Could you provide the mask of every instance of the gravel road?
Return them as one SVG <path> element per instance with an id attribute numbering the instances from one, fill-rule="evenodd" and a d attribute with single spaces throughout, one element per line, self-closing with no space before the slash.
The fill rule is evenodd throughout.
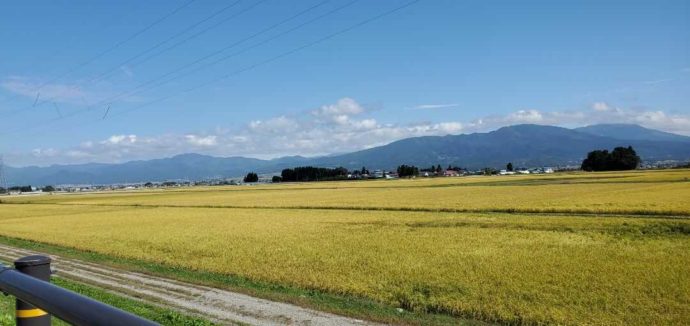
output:
<path id="1" fill-rule="evenodd" d="M 138 273 L 48 254 L 53 260 L 53 267 L 60 277 L 92 285 L 121 295 L 142 299 L 150 303 L 174 309 L 184 313 L 200 316 L 218 323 L 225 324 L 243 323 L 254 325 L 376 325 L 372 323 L 305 308 L 290 304 L 275 302 L 225 290 L 192 284 L 170 279 Z M 0 259 L 12 261 L 20 257 L 42 253 L 0 245 Z"/>

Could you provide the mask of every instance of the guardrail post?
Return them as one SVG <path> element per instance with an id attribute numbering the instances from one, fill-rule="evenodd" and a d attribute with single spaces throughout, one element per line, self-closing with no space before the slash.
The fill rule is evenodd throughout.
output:
<path id="1" fill-rule="evenodd" d="M 16 270 L 24 274 L 34 277 L 43 281 L 50 282 L 51 269 L 50 268 L 51 259 L 49 257 L 38 255 L 34 255 L 21 258 L 15 261 L 14 263 Z M 35 306 L 17 299 L 16 302 L 16 326 L 51 326 L 51 315 Z"/>

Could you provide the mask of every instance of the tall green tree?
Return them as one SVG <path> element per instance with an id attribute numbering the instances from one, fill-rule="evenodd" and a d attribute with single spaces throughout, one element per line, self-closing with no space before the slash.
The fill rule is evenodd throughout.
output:
<path id="1" fill-rule="evenodd" d="M 405 164 L 398 166 L 397 171 L 399 177 L 409 177 L 416 176 L 419 174 L 419 170 L 416 166 L 412 166 L 404 165 Z"/>
<path id="2" fill-rule="evenodd" d="M 581 165 L 581 169 L 587 171 L 607 171 L 630 170 L 635 169 L 639 166 L 641 159 L 630 145 L 629 147 L 616 147 L 611 153 L 607 150 L 595 150 L 588 153 L 587 158 L 584 159 Z"/>
<path id="3" fill-rule="evenodd" d="M 243 179 L 245 183 L 259 182 L 258 181 L 258 176 L 256 173 L 252 172 L 250 172 Z"/>
<path id="4" fill-rule="evenodd" d="M 300 167 L 284 169 L 281 173 L 282 181 L 286 182 L 301 181 L 299 182 L 313 181 L 317 181 L 340 180 L 347 179 L 348 171 L 346 168 L 340 167 L 334 169 L 328 168 L 321 168 L 309 166 L 304 167 Z M 365 168 L 365 172 L 369 172 Z"/>

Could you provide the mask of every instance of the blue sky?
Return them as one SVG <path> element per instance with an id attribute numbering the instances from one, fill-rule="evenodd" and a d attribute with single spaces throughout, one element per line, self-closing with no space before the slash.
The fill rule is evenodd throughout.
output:
<path id="1" fill-rule="evenodd" d="M 57 1 L 4 2 L 0 15 L 0 151 L 9 165 L 126 161 L 162 157 L 188 152 L 225 156 L 275 157 L 285 155 L 318 155 L 363 149 L 406 137 L 482 132 L 517 123 L 553 124 L 570 127 L 605 122 L 625 122 L 690 135 L 690 3 L 686 1 L 418 1 L 408 6 L 409 0 L 354 1 L 346 0 L 111 1 Z M 404 6 L 399 10 L 375 20 L 370 19 Z"/>

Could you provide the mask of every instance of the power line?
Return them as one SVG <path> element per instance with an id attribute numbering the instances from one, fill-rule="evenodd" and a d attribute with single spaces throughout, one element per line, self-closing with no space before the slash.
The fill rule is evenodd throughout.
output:
<path id="1" fill-rule="evenodd" d="M 9 194 L 9 191 L 5 174 L 4 162 L 3 157 L 4 156 L 0 155 L 0 188 L 4 190 L 5 194 Z"/>
<path id="2" fill-rule="evenodd" d="M 312 6 L 274 24 L 260 31 L 193 61 L 187 64 L 181 66 L 165 74 L 142 83 L 133 89 L 128 91 L 122 92 L 113 96 L 95 103 L 81 110 L 74 111 L 70 114 L 64 116 L 60 119 L 71 117 L 91 110 L 96 106 L 115 101 L 123 97 L 135 95 L 188 75 L 205 67 L 228 59 L 233 56 L 240 54 L 281 37 L 318 20 L 333 14 L 360 1 L 358 0 L 353 0 L 328 12 L 279 34 L 234 54 L 215 61 L 210 64 L 204 65 L 186 74 L 169 79 L 145 89 L 145 87 L 194 65 L 263 34 L 299 17 L 317 8 L 331 0 L 325 0 Z"/>
<path id="3" fill-rule="evenodd" d="M 79 35 L 73 34 L 66 43 L 69 45 L 65 46 L 64 43 L 62 47 L 57 49 L 54 51 L 46 52 L 51 54 L 52 58 L 64 52 L 65 49 L 72 47 L 75 42 L 75 40 L 79 39 Z M 133 12 L 130 11 L 120 15 L 112 19 L 106 20 L 108 21 L 99 25 L 99 29 L 104 29 L 108 27 L 114 23 L 131 14 Z M 0 104 L 16 98 L 22 95 L 21 93 L 15 93 L 12 95 L 4 98 L 0 100 Z"/>
<path id="4" fill-rule="evenodd" d="M 249 7 L 233 16 L 229 17 L 224 20 L 220 21 L 215 24 L 210 26 L 205 29 L 200 31 L 195 34 L 172 45 L 152 55 L 145 58 L 141 61 L 137 62 L 134 66 L 139 65 L 150 60 L 151 59 L 156 57 L 163 53 L 164 53 L 177 47 L 198 36 L 203 34 L 212 29 L 217 27 L 226 22 L 246 12 L 263 3 L 268 0 L 262 0 Z"/>
<path id="5" fill-rule="evenodd" d="M 63 73 L 47 81 L 42 83 L 37 87 L 36 92 L 40 91 L 43 87 L 63 78 L 79 70 L 111 52 L 149 30 L 169 18 L 196 1 L 197 0 L 187 0 L 187 1 L 170 12 L 151 23 L 133 34 L 94 56 L 80 63 Z"/>
<path id="6" fill-rule="evenodd" d="M 362 21 L 316 40 L 280 54 L 257 63 L 235 71 L 205 83 L 201 84 L 178 93 L 172 94 L 130 109 L 113 114 L 115 116 L 136 110 L 167 99 L 181 95 L 223 80 L 242 73 L 281 59 L 290 55 L 319 44 L 343 34 L 360 27 L 390 15 L 413 5 L 422 0 L 414 0 Z"/>
<path id="7" fill-rule="evenodd" d="M 128 37 L 96 55 L 84 61 L 80 64 L 64 73 L 56 78 L 47 83 L 51 83 L 64 77 L 84 67 L 115 50 L 126 43 L 134 39 L 140 35 L 146 32 L 160 23 L 166 20 L 191 4 L 197 0 L 189 0 L 184 3 L 165 15 L 156 20 Z"/>
<path id="8" fill-rule="evenodd" d="M 150 52 L 154 50 L 197 27 L 198 26 L 210 20 L 239 4 L 243 0 L 237 0 L 224 7 L 208 16 L 187 27 L 181 31 L 162 41 L 158 43 L 144 51 L 137 54 L 131 57 L 117 65 L 94 78 L 89 81 L 89 83 L 98 81 L 103 79 L 115 71 Z M 226 22 L 226 20 L 222 22 Z M 201 34 L 195 35 L 197 36 Z"/>
<path id="9" fill-rule="evenodd" d="M 211 19 L 230 9 L 240 3 L 243 0 L 238 0 L 226 6 L 197 22 L 187 27 L 181 31 L 158 43 L 144 51 L 139 53 L 116 65 L 102 73 L 88 80 L 86 83 L 90 84 L 107 79 L 115 72 L 122 68 L 122 67 L 152 51 L 172 40 L 184 34 Z M 74 85 L 69 90 L 76 90 L 80 86 Z M 11 111 L 11 115 L 21 112 L 21 110 Z M 203 33 L 197 33 L 192 38 L 200 35 Z M 226 22 L 230 19 L 222 20 L 222 23 Z M 156 54 L 157 55 L 166 51 L 167 49 Z M 43 101 L 45 103 L 52 99 L 48 99 Z M 267 1 L 268 0 L 263 0 L 258 3 Z M 135 65 L 138 65 L 143 62 L 136 63 Z M 240 14 L 231 17 L 232 19 Z M 221 25 L 218 24 L 214 26 Z"/>
<path id="10" fill-rule="evenodd" d="M 404 4 L 381 13 L 361 21 L 311 42 L 302 45 L 254 64 L 234 71 L 220 77 L 182 91 L 168 95 L 121 112 L 108 115 L 110 116 L 117 116 L 155 104 L 183 94 L 185 94 L 240 74 L 281 59 L 334 38 L 338 36 L 388 16 L 413 5 L 421 0 L 413 0 Z M 47 122 L 53 122 L 61 119 L 54 119 Z M 70 117 L 76 115 L 72 114 Z"/>
<path id="11" fill-rule="evenodd" d="M 231 8 L 238 4 L 243 0 L 238 0 L 224 7 L 203 19 L 189 26 L 182 31 L 138 54 L 113 67 L 105 72 L 87 81 L 87 83 L 94 83 L 101 80 L 107 79 L 110 74 L 123 66 L 152 51 L 166 43 L 182 35 Z M 135 66 L 139 65 L 190 40 L 199 36 L 247 12 L 268 0 L 261 0 L 239 12 L 216 23 L 182 40 L 152 55 L 147 57 L 142 61 L 135 63 Z M 9 112 L 6 116 L 13 116 L 26 110 L 24 109 L 17 109 Z M 55 98 L 49 98 L 38 104 L 39 106 Z M 69 89 L 73 90 L 78 88 L 78 86 L 73 86 Z M 36 106 L 35 102 L 32 107 Z M 99 104 L 103 102 L 99 100 Z"/>
<path id="12" fill-rule="evenodd" d="M 199 67 L 182 75 L 169 79 L 157 84 L 153 85 L 153 87 L 143 88 L 174 74 L 193 66 L 198 63 L 222 53 L 276 28 L 301 16 L 321 6 L 331 0 L 325 0 L 281 21 L 274 24 L 260 31 L 204 56 L 184 65 L 180 66 L 165 74 L 147 81 L 139 85 L 132 90 L 120 93 L 105 100 L 96 103 L 96 105 L 114 101 L 126 96 L 130 96 L 135 95 L 178 79 L 189 75 L 206 67 L 213 65 L 270 42 L 321 19 L 336 13 L 339 11 L 348 7 L 360 0 L 354 0 L 307 21 L 277 35 L 252 46 Z"/>

